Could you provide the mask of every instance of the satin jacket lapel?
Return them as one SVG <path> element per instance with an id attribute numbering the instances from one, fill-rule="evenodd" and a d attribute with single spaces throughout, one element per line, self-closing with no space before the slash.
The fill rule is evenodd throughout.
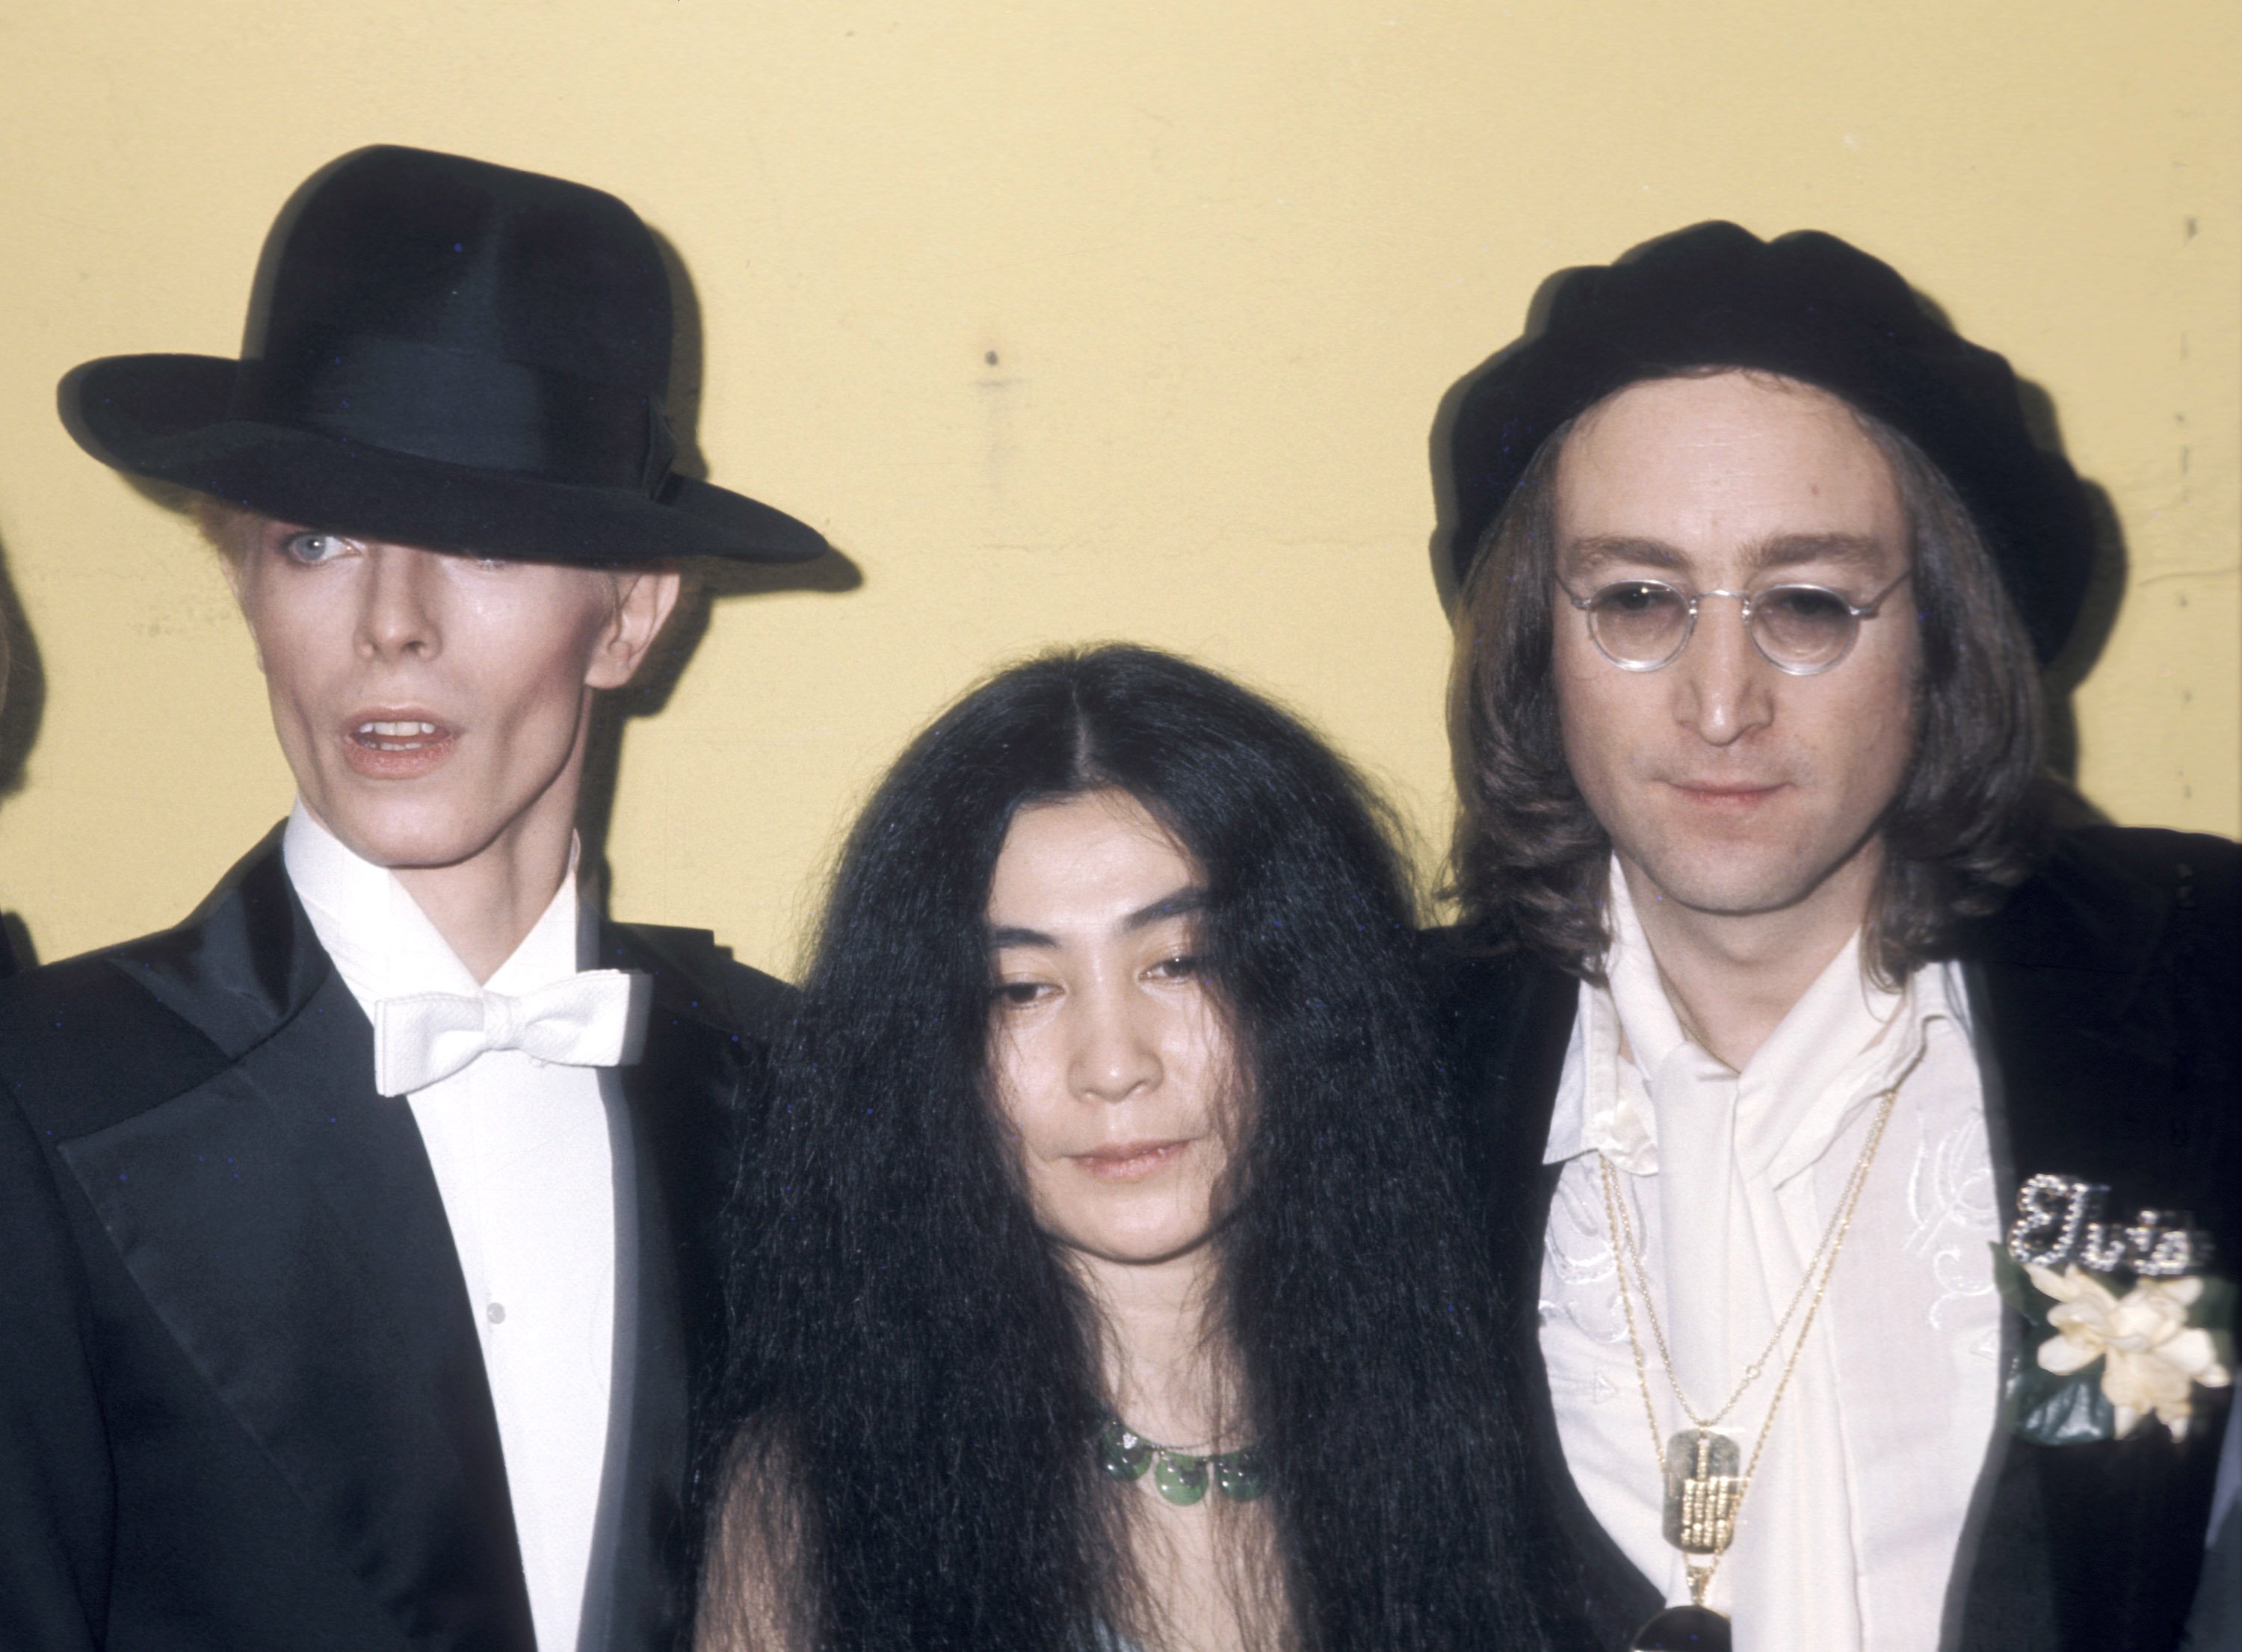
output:
<path id="1" fill-rule="evenodd" d="M 2167 915 L 2159 894 L 2107 867 L 2071 866 L 2028 886 L 2004 914 L 1983 926 L 1966 967 L 1984 1089 L 1991 1156 L 2004 1223 L 2014 1217 L 2019 1180 L 2048 1171 L 2110 1184 L 2112 1212 L 2189 1205 L 2196 1169 L 2165 1132 L 2128 1129 L 2128 1102 L 2159 1097 L 2172 1087 L 2174 1042 L 2165 994 L 2141 990 Z M 2173 1443 L 2154 1428 L 2125 1441 L 2049 1448 L 2022 1441 L 2001 1427 L 1992 1441 L 1950 1592 L 1946 1644 L 1974 1652 L 2064 1645 L 2132 1646 L 2145 1584 L 2181 1562 L 2191 1566 L 2201 1542 L 2202 1512 L 2181 1488 L 2182 1459 L 2204 1443 Z M 2004 1371 L 2020 1354 L 2024 1322 L 2013 1311 L 2004 1315 Z"/>
<path id="2" fill-rule="evenodd" d="M 369 1025 L 310 931 L 270 839 L 187 926 L 118 956 L 117 966 L 237 1059 L 213 1077 L 153 1108 L 60 1146 L 126 1267 L 178 1342 L 415 1645 L 466 1652 L 527 1652 L 534 1641 L 495 1419 L 443 1206 L 407 1106 L 373 1093 Z"/>
<path id="3" fill-rule="evenodd" d="M 681 978 L 625 926 L 606 929 L 601 960 L 609 966 L 647 970 L 654 979 L 654 997 L 642 1060 L 619 1075 L 623 1124 L 630 1145 L 630 1232 L 619 1235 L 618 1264 L 630 1272 L 633 1309 L 629 1346 L 619 1349 L 618 1375 L 628 1363 L 628 1400 L 619 1396 L 601 1507 L 602 1551 L 610 1557 L 606 1599 L 588 1601 L 583 1652 L 638 1652 L 682 1646 L 690 1626 L 700 1508 L 696 1479 L 705 1455 L 693 1407 L 713 1388 L 722 1352 L 722 1208 L 735 1168 L 742 1086 L 754 1055 Z"/>

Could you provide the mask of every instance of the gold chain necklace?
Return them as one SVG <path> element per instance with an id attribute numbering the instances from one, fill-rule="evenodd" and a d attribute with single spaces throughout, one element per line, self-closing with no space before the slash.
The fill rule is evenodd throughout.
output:
<path id="1" fill-rule="evenodd" d="M 1646 1419 L 1666 1489 L 1664 1529 L 1667 1539 L 1688 1556 L 1709 1555 L 1702 1564 L 1686 1561 L 1692 1604 L 1661 1610 L 1645 1623 L 1631 1642 L 1637 1652 L 1670 1647 L 1701 1647 L 1710 1652 L 1730 1645 L 1727 1618 L 1703 1605 L 1707 1592 L 1734 1534 L 1735 1523 L 1818 1312 L 1901 1089 L 1924 1056 L 1922 1047 L 1882 1094 L 1868 1139 L 1840 1194 L 1835 1214 L 1769 1343 L 1710 1421 L 1698 1418 L 1681 1388 L 1653 1302 L 1647 1275 L 1609 1159 L 1599 1150 L 1598 1157 L 1623 1312 Z M 1779 1377 L 1748 1461 L 1741 1461 L 1736 1441 L 1714 1428 L 1754 1381 L 1780 1343 L 1782 1331 L 1810 1281 L 1813 1287 L 1804 1318 Z M 1695 1426 L 1666 1441 L 1659 1428 L 1628 1281 L 1631 1261 L 1667 1375 L 1681 1408 Z"/>
<path id="2" fill-rule="evenodd" d="M 1786 1330 L 1837 1239 L 1847 1207 L 1842 1192 L 1840 1201 L 1766 1345 L 1748 1367 L 1719 1409 L 1708 1415 L 1701 1415 L 1690 1403 L 1681 1385 L 1649 1287 L 1641 1252 L 1623 1205 L 1618 1208 L 1617 1220 L 1627 1241 L 1624 1253 L 1621 1253 L 1614 1235 L 1614 1249 L 1622 1273 L 1630 1262 L 1635 1271 L 1635 1282 L 1668 1385 L 1682 1414 L 1701 1431 L 1715 1429 L 1763 1373 L 1768 1362 L 1780 1348 Z M 1607 1187 L 1607 1216 L 1611 1221 L 1614 1204 Z M 1853 1174 L 1857 1177 L 1866 1168 L 1864 1161 L 1856 1164 Z M 1608 1161 L 1602 1167 L 1608 1184 L 1611 1173 Z"/>
<path id="3" fill-rule="evenodd" d="M 1715 1429 L 1758 1378 L 1782 1344 L 1784 1333 L 1824 1263 L 1840 1241 L 1843 1225 L 1849 1220 L 1850 1201 L 1856 1198 L 1856 1185 L 1865 1174 L 1875 1149 L 1871 1146 L 1849 1174 L 1836 1207 L 1792 1295 L 1760 1354 L 1750 1363 L 1719 1409 L 1708 1416 L 1700 1415 L 1692 1406 L 1680 1382 L 1650 1288 L 1641 1254 L 1625 1208 L 1608 1199 L 1608 1221 L 1616 1207 L 1615 1257 L 1623 1271 L 1631 1262 L 1636 1283 L 1667 1381 L 1681 1410 L 1698 1430 Z M 1918 1053 L 1878 1100 L 1895 1094 L 1922 1059 Z M 1626 1241 L 1623 1251 L 1617 1242 L 1621 1233 Z"/>

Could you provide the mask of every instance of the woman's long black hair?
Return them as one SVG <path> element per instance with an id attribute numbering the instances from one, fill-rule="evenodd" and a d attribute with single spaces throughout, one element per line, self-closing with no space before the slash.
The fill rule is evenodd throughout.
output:
<path id="1" fill-rule="evenodd" d="M 1198 946 L 1232 1024 L 1251 1099 L 1218 1254 L 1218 1308 L 1239 1354 L 1238 1401 L 1269 1463 L 1278 1590 L 1303 1648 L 1392 1652 L 1535 1644 L 1510 1525 L 1514 1420 L 1493 1346 L 1494 1320 L 1443 1120 L 1431 1039 L 1415 986 L 1408 888 L 1377 804 L 1346 766 L 1289 715 L 1212 672 L 1141 647 L 1056 653 L 1004 672 L 960 700 L 910 746 L 857 822 L 838 870 L 765 1137 L 744 1169 L 735 1221 L 731 1516 L 719 1523 L 712 1607 L 722 1610 L 728 1544 L 747 1543 L 799 1570 L 803 1638 L 848 1652 L 1090 1649 L 1100 1629 L 1141 1626 L 1111 1485 L 1097 1472 L 1091 1443 L 1104 1415 L 1094 1328 L 1084 1297 L 1031 1214 L 993 1117 L 985 1076 L 991 984 L 983 917 L 997 857 L 1022 804 L 1112 787 L 1144 803 L 1202 869 L 1209 898 Z M 774 1526 L 764 1475 L 786 1483 L 789 1514 Z"/>

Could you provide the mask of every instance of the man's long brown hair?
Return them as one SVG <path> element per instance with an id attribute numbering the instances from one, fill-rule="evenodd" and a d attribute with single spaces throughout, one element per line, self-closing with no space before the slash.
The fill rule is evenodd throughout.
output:
<path id="1" fill-rule="evenodd" d="M 1950 482 L 1907 437 L 1855 409 L 1853 413 L 1890 463 L 1909 522 L 1922 659 L 1914 693 L 1915 749 L 1910 766 L 1881 825 L 1887 855 L 1867 920 L 1862 956 L 1878 979 L 1896 983 L 1920 964 L 1950 955 L 1961 922 L 1995 911 L 2042 857 L 2054 789 L 2044 778 L 2043 690 L 2030 643 L 1975 523 Z M 1580 978 L 1600 981 L 1609 938 L 1605 913 L 1611 841 L 1581 796 L 1564 758 L 1552 664 L 1557 460 L 1577 418 L 1548 437 L 1487 536 L 1458 603 L 1448 721 L 1460 811 L 1452 850 L 1449 891 L 1467 921 L 1494 946 L 1527 950 Z"/>

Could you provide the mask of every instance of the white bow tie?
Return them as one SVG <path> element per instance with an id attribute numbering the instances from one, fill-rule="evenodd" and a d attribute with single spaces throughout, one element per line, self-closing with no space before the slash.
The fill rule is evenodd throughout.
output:
<path id="1" fill-rule="evenodd" d="M 384 1097 L 411 1094 L 459 1073 L 487 1052 L 515 1049 L 545 1063 L 600 1067 L 629 1065 L 638 1059 L 643 1043 L 651 979 L 641 972 L 600 970 L 579 973 L 518 998 L 486 990 L 472 995 L 433 993 L 378 1000 L 374 1006 L 376 1089 Z"/>

